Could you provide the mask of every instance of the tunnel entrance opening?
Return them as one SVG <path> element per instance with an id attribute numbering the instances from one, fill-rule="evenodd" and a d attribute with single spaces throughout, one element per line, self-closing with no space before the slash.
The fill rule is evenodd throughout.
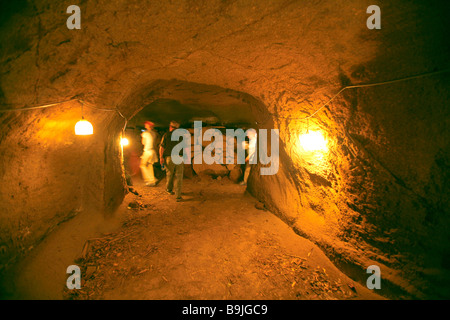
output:
<path id="1" fill-rule="evenodd" d="M 144 167 L 151 167 L 152 173 L 159 182 L 165 177 L 165 167 L 161 165 L 159 161 L 142 164 L 142 156 L 145 143 L 142 136 L 146 130 L 145 121 L 151 121 L 154 125 L 152 129 L 156 134 L 152 144 L 155 152 L 159 157 L 159 145 L 164 134 L 168 132 L 168 126 L 171 121 L 177 121 L 183 129 L 187 129 L 193 138 L 195 121 L 202 123 L 202 134 L 209 129 L 215 129 L 221 132 L 224 141 L 215 141 L 214 137 L 209 141 L 202 141 L 202 153 L 208 145 L 217 142 L 221 143 L 225 154 L 227 129 L 241 129 L 246 130 L 251 127 L 255 127 L 256 122 L 251 113 L 250 107 L 245 105 L 231 105 L 222 107 L 229 110 L 221 110 L 219 115 L 214 111 L 215 107 L 183 104 L 176 100 L 164 99 L 159 99 L 146 106 L 133 117 L 128 123 L 124 136 L 128 144 L 123 146 L 124 165 L 127 184 L 145 183 L 143 176 L 143 170 L 148 170 Z M 245 166 L 236 162 L 228 164 L 224 160 L 222 164 L 215 164 L 198 163 L 194 161 L 194 140 L 191 139 L 192 145 L 190 157 L 191 161 L 184 165 L 184 179 L 189 179 L 202 177 L 216 180 L 229 179 L 235 183 L 242 182 Z M 246 143 L 248 151 L 248 137 Z M 237 144 L 235 144 L 235 150 L 236 155 Z"/>
<path id="2" fill-rule="evenodd" d="M 129 186 L 145 184 L 142 173 L 146 169 L 141 167 L 143 147 L 142 133 L 146 131 L 145 122 L 150 120 L 154 125 L 152 129 L 156 134 L 153 148 L 159 158 L 159 144 L 163 135 L 168 131 L 170 121 L 177 121 L 181 127 L 189 131 L 193 138 L 195 121 L 202 123 L 202 136 L 205 131 L 212 128 L 219 130 L 222 134 L 224 139 L 224 153 L 226 146 L 226 129 L 258 129 L 260 125 L 263 106 L 254 98 L 247 94 L 215 86 L 177 81 L 169 81 L 157 80 L 149 87 L 144 86 L 131 96 L 135 97 L 133 103 L 138 106 L 128 121 L 122 137 L 127 138 L 127 145 L 122 146 L 124 170 L 126 182 Z M 239 164 L 235 161 L 232 165 L 225 162 L 219 164 L 194 163 L 192 147 L 191 163 L 184 165 L 184 179 L 230 180 L 234 183 L 242 183 L 244 178 L 245 164 Z M 159 183 L 165 183 L 165 168 L 160 164 L 159 159 L 151 165 L 145 165 L 152 168 L 155 177 Z M 202 141 L 202 151 L 209 145 L 214 142 L 214 137 L 209 141 Z M 248 154 L 248 137 L 245 144 Z M 237 140 L 235 143 L 235 152 L 237 147 Z M 195 140 L 191 139 L 193 145 Z M 141 101 L 137 102 L 136 98 Z"/>

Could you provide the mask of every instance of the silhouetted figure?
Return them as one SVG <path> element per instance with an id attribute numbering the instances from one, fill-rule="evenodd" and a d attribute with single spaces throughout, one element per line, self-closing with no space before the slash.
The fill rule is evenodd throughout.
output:
<path id="1" fill-rule="evenodd" d="M 248 178 L 252 167 L 256 151 L 257 139 L 256 131 L 252 130 L 249 130 L 248 133 L 249 142 L 248 143 L 248 154 L 245 160 L 246 167 L 245 165 L 244 179 L 241 183 L 241 185 L 247 185 Z M 244 140 L 244 144 L 246 143 Z M 245 145 L 244 148 L 246 148 Z"/>
<path id="2" fill-rule="evenodd" d="M 181 142 L 177 141 L 172 141 L 172 133 L 181 126 L 177 121 L 171 121 L 170 123 L 169 132 L 165 133 L 161 141 L 160 150 L 160 162 L 162 166 L 165 162 L 166 172 L 166 192 L 170 194 L 174 194 L 173 189 L 175 186 L 176 201 L 182 201 L 181 193 L 184 168 L 184 163 L 177 164 L 173 163 L 171 154 L 174 147 Z"/>

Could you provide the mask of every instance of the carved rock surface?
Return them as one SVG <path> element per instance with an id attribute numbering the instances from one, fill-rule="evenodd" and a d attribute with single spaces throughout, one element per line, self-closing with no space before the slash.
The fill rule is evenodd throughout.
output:
<path id="1" fill-rule="evenodd" d="M 405 296 L 449 298 L 448 289 L 429 284 L 447 282 L 424 271 L 438 269 L 441 276 L 448 273 L 450 257 L 448 230 L 450 223 L 450 159 L 448 122 L 450 94 L 448 73 L 380 86 L 345 90 L 329 102 L 342 88 L 350 85 L 380 82 L 447 68 L 450 54 L 447 32 L 450 28 L 445 1 L 385 1 L 381 4 L 382 26 L 381 30 L 369 30 L 366 25 L 368 3 L 352 0 L 333 5 L 326 1 L 207 1 L 200 4 L 196 1 L 80 1 L 82 20 L 80 30 L 68 30 L 66 8 L 60 1 L 38 0 L 33 1 L 10 1 L 0 20 L 0 102 L 2 110 L 53 104 L 50 108 L 0 113 L 0 269 L 10 267 L 63 222 L 83 210 L 102 215 L 112 213 L 122 201 L 126 188 L 119 141 L 125 122 L 147 107 L 162 127 L 177 115 L 187 122 L 196 115 L 208 121 L 230 126 L 278 129 L 280 141 L 280 168 L 275 176 L 259 176 L 259 167 L 250 175 L 248 190 L 299 233 L 321 246 L 326 254 L 358 281 L 365 282 L 365 268 L 372 264 L 380 265 L 385 288 L 401 288 Z M 323 132 L 329 151 L 306 155 L 299 145 L 299 136 L 309 130 Z M 83 100 L 83 114 L 94 126 L 94 136 L 74 136 L 74 125 L 82 116 L 82 104 L 76 97 Z M 221 166 L 213 170 L 214 175 L 228 174 L 228 169 Z M 306 123 L 303 119 L 328 103 Z M 193 171 L 207 171 L 199 164 Z"/>

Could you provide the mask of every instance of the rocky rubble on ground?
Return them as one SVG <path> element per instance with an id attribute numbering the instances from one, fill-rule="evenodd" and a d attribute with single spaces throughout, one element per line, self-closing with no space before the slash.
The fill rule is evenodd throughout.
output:
<path id="1" fill-rule="evenodd" d="M 260 239 L 257 243 L 259 247 L 267 249 L 263 254 L 256 255 L 253 259 L 253 263 L 268 280 L 273 282 L 282 275 L 282 281 L 286 283 L 285 285 L 290 287 L 295 298 L 290 297 L 289 299 L 310 300 L 340 300 L 355 299 L 358 295 L 355 286 L 351 281 L 347 283 L 336 277 L 329 274 L 325 268 L 318 265 L 313 266 L 310 258 L 313 250 L 303 257 L 290 254 L 284 251 L 274 239 Z"/>
<path id="2" fill-rule="evenodd" d="M 150 245 L 146 248 L 140 248 L 143 243 L 139 243 L 139 234 L 142 230 L 140 227 L 145 224 L 145 219 L 149 212 L 148 210 L 142 210 L 151 207 L 135 199 L 128 207 L 130 214 L 128 218 L 123 224 L 121 231 L 114 233 L 106 234 L 101 237 L 87 240 L 84 245 L 79 258 L 73 262 L 80 267 L 81 273 L 81 289 L 77 290 L 69 290 L 65 285 L 63 295 L 64 299 L 69 300 L 83 300 L 102 299 L 105 290 L 111 289 L 113 285 L 117 285 L 117 281 L 122 284 L 126 281 L 139 276 L 149 271 L 149 268 L 143 259 L 152 251 L 157 250 L 157 248 Z"/>

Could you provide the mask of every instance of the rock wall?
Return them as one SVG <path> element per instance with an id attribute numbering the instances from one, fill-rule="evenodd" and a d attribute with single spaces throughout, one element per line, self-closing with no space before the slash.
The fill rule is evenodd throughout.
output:
<path id="1" fill-rule="evenodd" d="M 370 30 L 366 28 L 367 8 L 373 1 L 347 1 L 338 5 L 332 1 L 184 1 L 79 1 L 82 14 L 82 30 L 67 30 L 67 4 L 46 0 L 32 2 L 18 1 L 1 11 L 4 17 L 0 28 L 0 101 L 3 109 L 59 102 L 78 96 L 98 109 L 119 109 L 125 117 L 130 118 L 155 99 L 164 98 L 182 101 L 194 93 L 201 95 L 206 86 L 216 86 L 230 91 L 250 106 L 259 128 L 276 128 L 280 130 L 281 169 L 277 175 L 261 177 L 252 172 L 249 189 L 299 232 L 317 243 L 354 278 L 364 281 L 368 264 L 380 264 L 387 287 L 402 289 L 401 295 L 418 297 L 449 297 L 443 282 L 449 266 L 448 215 L 449 134 L 448 127 L 449 75 L 445 74 L 382 86 L 344 91 L 309 122 L 310 128 L 324 132 L 328 142 L 328 152 L 319 158 L 309 158 L 298 149 L 298 136 L 306 130 L 306 123 L 297 119 L 312 113 L 347 85 L 388 80 L 448 68 L 449 45 L 448 40 L 449 20 L 445 18 L 444 2 L 436 1 L 385 1 L 378 3 L 382 11 L 382 30 Z M 47 109 L 15 113 L 0 113 L 2 177 L 0 211 L 2 265 L 40 240 L 48 231 L 87 206 L 113 209 L 123 198 L 124 184 L 118 141 L 124 120 L 115 113 L 90 108 L 86 116 L 97 131 L 92 140 L 80 141 L 73 136 L 73 126 L 79 118 L 79 103 L 71 102 Z"/>
<path id="2" fill-rule="evenodd" d="M 106 208 L 113 208 L 116 204 L 111 202 L 111 197 L 116 202 L 123 190 L 123 186 L 117 178 L 121 169 L 116 150 L 111 147 L 113 140 L 108 140 L 108 133 L 102 130 L 102 123 L 93 121 L 96 137 L 82 136 L 74 136 L 74 125 L 81 117 L 81 110 L 78 103 L 66 103 L 46 109 L 4 114 L 1 121 L 2 128 L 0 142 L 1 158 L 0 174 L 2 181 L 0 188 L 0 223 L 1 263 L 3 268 L 15 262 L 16 258 L 29 251 L 36 245 L 50 232 L 61 223 L 74 216 L 82 210 L 102 211 Z M 111 189 L 103 188 L 107 184 L 111 185 Z M 90 117 L 90 113 L 86 111 L 85 116 Z"/>

